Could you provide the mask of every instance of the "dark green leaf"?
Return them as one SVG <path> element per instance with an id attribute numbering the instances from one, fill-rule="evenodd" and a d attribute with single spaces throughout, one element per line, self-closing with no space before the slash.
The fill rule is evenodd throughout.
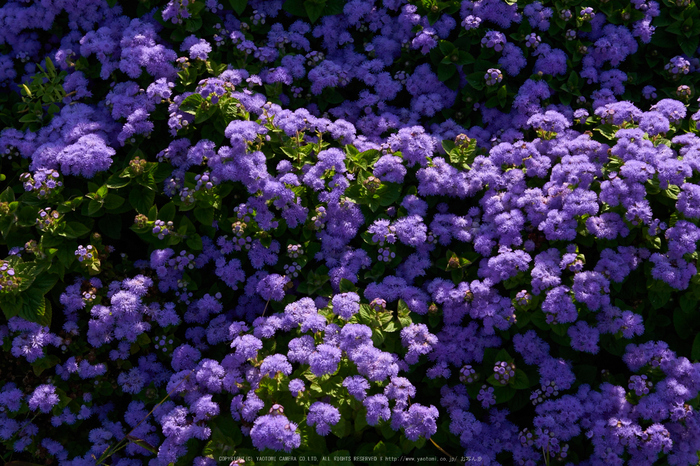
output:
<path id="1" fill-rule="evenodd" d="M 0 202 L 5 202 L 9 203 L 14 201 L 15 199 L 14 193 L 12 188 L 11 187 L 7 187 L 0 195 Z"/>
<path id="2" fill-rule="evenodd" d="M 339 288 L 342 294 L 343 293 L 350 292 L 354 292 L 357 290 L 356 286 L 349 280 L 344 278 L 340 280 Z"/>
<path id="3" fill-rule="evenodd" d="M 457 70 L 455 65 L 451 64 L 439 64 L 437 73 L 438 77 L 441 81 L 445 81 L 451 77 L 455 74 Z"/>
<path id="4" fill-rule="evenodd" d="M 323 13 L 326 3 L 325 1 L 311 0 L 305 0 L 304 3 L 304 7 L 307 14 L 311 23 L 313 23 L 321 17 Z"/>
<path id="5" fill-rule="evenodd" d="M 27 293 L 23 293 L 23 302 L 22 307 L 18 315 L 26 320 L 39 323 L 41 321 L 46 320 L 46 301 L 43 295 L 36 293 L 32 293 L 30 288 Z"/>
<path id="6" fill-rule="evenodd" d="M 697 310 L 698 306 L 698 301 L 696 300 L 687 293 L 680 298 L 680 306 L 682 310 L 688 314 L 690 314 Z"/>
<path id="7" fill-rule="evenodd" d="M 32 284 L 30 291 L 43 295 L 49 292 L 54 286 L 57 283 L 58 279 L 56 276 L 48 273 L 42 273 L 36 277 Z"/>
<path id="8" fill-rule="evenodd" d="M 692 326 L 689 320 L 687 315 L 680 309 L 676 309 L 673 313 L 673 321 L 676 332 L 681 339 L 686 339 L 690 337 L 693 333 Z"/>
<path id="9" fill-rule="evenodd" d="M 159 212 L 159 219 L 166 222 L 174 220 L 176 212 L 176 207 L 173 202 L 169 202 L 162 207 Z"/>
<path id="10" fill-rule="evenodd" d="M 649 301 L 651 304 L 653 309 L 657 310 L 661 308 L 670 300 L 671 296 L 671 292 L 662 292 L 650 291 L 649 296 Z"/>
<path id="11" fill-rule="evenodd" d="M 196 114 L 197 110 L 201 105 L 203 101 L 203 97 L 199 94 L 192 94 L 183 100 L 179 108 L 183 112 L 188 113 L 194 115 Z"/>
<path id="12" fill-rule="evenodd" d="M 196 251 L 202 250 L 202 240 L 200 236 L 201 235 L 196 234 L 191 236 L 187 239 L 186 244 L 192 249 Z"/>
<path id="13" fill-rule="evenodd" d="M 89 201 L 88 208 L 88 215 L 92 215 L 96 213 L 102 208 L 103 204 L 100 202 L 93 199 Z"/>
<path id="14" fill-rule="evenodd" d="M 122 221 L 122 217 L 119 215 L 108 214 L 102 217 L 101 217 L 98 223 L 101 232 L 109 238 L 119 240 L 121 237 Z"/>
<path id="15" fill-rule="evenodd" d="M 49 355 L 35 361 L 32 365 L 33 371 L 36 376 L 40 376 L 43 371 L 51 368 L 55 366 L 61 362 L 60 358 L 54 355 Z"/>
<path id="16" fill-rule="evenodd" d="M 700 359 L 700 333 L 698 333 L 695 337 L 693 343 L 691 353 L 691 358 L 695 361 L 699 361 Z"/>
<path id="17" fill-rule="evenodd" d="M 153 204 L 155 197 L 155 192 L 148 189 L 131 189 L 129 195 L 129 200 L 132 206 L 136 209 L 138 213 L 143 214 L 147 214 Z"/>
<path id="18" fill-rule="evenodd" d="M 19 314 L 23 306 L 23 300 L 22 296 L 12 295 L 4 295 L 0 300 L 0 308 L 3 312 L 6 318 L 9 319 Z"/>
<path id="19" fill-rule="evenodd" d="M 594 131 L 597 131 L 606 138 L 610 140 L 613 140 L 618 129 L 617 127 L 612 125 L 613 124 L 604 124 L 594 129 Z"/>
<path id="20" fill-rule="evenodd" d="M 512 383 L 513 388 L 517 390 L 525 389 L 529 388 L 529 381 L 527 376 L 525 372 L 516 368 L 514 381 Z"/>
<path id="21" fill-rule="evenodd" d="M 211 226 L 214 220 L 214 208 L 195 208 L 193 212 L 196 219 L 202 224 L 206 226 Z"/>
<path id="22" fill-rule="evenodd" d="M 118 195 L 110 193 L 106 197 L 104 204 L 105 209 L 115 209 L 121 206 L 125 202 L 124 198 Z"/>

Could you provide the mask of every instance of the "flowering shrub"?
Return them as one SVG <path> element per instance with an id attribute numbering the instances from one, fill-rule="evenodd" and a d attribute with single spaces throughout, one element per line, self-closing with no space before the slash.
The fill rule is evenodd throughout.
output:
<path id="1" fill-rule="evenodd" d="M 79 4 L 9 2 L 0 8 L 0 81 L 9 91 L 2 95 L 0 230 L 4 258 L 0 262 L 0 338 L 5 356 L 0 364 L 0 438 L 4 460 L 67 465 L 214 465 L 233 456 L 250 464 L 353 461 L 389 464 L 401 455 L 500 464 L 697 464 L 700 447 L 700 336 L 698 253 L 700 209 L 700 138 L 689 105 L 697 77 L 695 9 L 682 2 L 594 2 L 566 7 L 501 2 L 307 1 L 146 1 L 130 4 L 92 0 Z M 680 50 L 662 50 L 677 39 Z"/>

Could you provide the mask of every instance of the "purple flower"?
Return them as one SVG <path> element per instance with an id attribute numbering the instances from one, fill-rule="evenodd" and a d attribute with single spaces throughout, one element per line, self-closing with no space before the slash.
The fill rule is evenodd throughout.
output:
<path id="1" fill-rule="evenodd" d="M 27 401 L 30 409 L 33 411 L 39 410 L 44 413 L 49 413 L 53 407 L 59 403 L 59 397 L 56 393 L 56 387 L 50 384 L 44 384 L 38 386 L 29 397 Z"/>
<path id="2" fill-rule="evenodd" d="M 369 390 L 370 386 L 369 382 L 365 378 L 361 376 L 352 376 L 346 378 L 343 382 L 343 386 L 347 389 L 349 393 L 359 401 L 365 400 L 366 395 L 366 391 Z"/>
<path id="3" fill-rule="evenodd" d="M 679 101 L 672 99 L 662 99 L 650 108 L 653 111 L 658 111 L 672 123 L 677 123 L 684 118 L 685 118 L 687 110 L 685 104 Z"/>
<path id="4" fill-rule="evenodd" d="M 576 324 L 570 327 L 567 332 L 571 339 L 571 345 L 574 350 L 597 354 L 599 350 L 598 344 L 599 336 L 599 332 L 595 328 L 591 328 L 586 322 L 578 321 Z"/>
<path id="5" fill-rule="evenodd" d="M 338 409 L 329 404 L 321 402 L 315 402 L 310 406 L 306 421 L 309 426 L 316 426 L 316 432 L 320 435 L 324 436 L 331 432 L 331 426 L 336 425 L 340 420 L 340 413 Z"/>
<path id="6" fill-rule="evenodd" d="M 268 375 L 273 378 L 277 373 L 281 373 L 285 375 L 290 375 L 292 372 L 292 367 L 285 356 L 281 354 L 274 354 L 266 357 L 263 361 L 260 367 L 260 375 Z"/>
<path id="7" fill-rule="evenodd" d="M 289 381 L 288 387 L 289 389 L 292 394 L 292 396 L 296 397 L 300 394 L 298 393 L 305 391 L 305 386 L 304 382 L 300 379 L 293 379 Z"/>
<path id="8" fill-rule="evenodd" d="M 377 394 L 364 399 L 363 404 L 367 410 L 367 414 L 366 418 L 367 422 L 370 426 L 374 426 L 378 424 L 379 420 L 389 420 L 391 416 L 391 412 L 389 408 L 389 401 L 385 395 Z"/>
<path id="9" fill-rule="evenodd" d="M 547 295 L 542 305 L 542 309 L 545 313 L 547 322 L 550 323 L 554 322 L 559 323 L 563 323 L 574 322 L 578 316 L 577 310 L 569 293 L 569 288 L 565 286 L 558 286 L 547 291 Z"/>
<path id="10" fill-rule="evenodd" d="M 321 344 L 316 347 L 316 350 L 309 357 L 309 363 L 311 372 L 318 377 L 319 377 L 325 374 L 333 374 L 337 369 L 342 355 L 341 350 L 333 346 L 326 344 Z"/>
<path id="11" fill-rule="evenodd" d="M 278 451 L 282 450 L 288 452 L 299 447 L 301 443 L 301 438 L 300 434 L 296 432 L 297 425 L 289 421 L 285 415 L 277 415 L 267 414 L 256 419 L 250 432 L 250 436 L 254 447 L 262 451 L 267 448 Z"/>
<path id="12" fill-rule="evenodd" d="M 529 118 L 527 122 L 527 125 L 535 129 L 540 129 L 544 131 L 558 133 L 562 132 L 567 128 L 571 126 L 571 124 L 568 119 L 558 112 L 549 110 L 542 114 L 538 113 Z"/>
<path id="13" fill-rule="evenodd" d="M 413 441 L 417 441 L 420 437 L 429 438 L 436 433 L 437 429 L 436 421 L 439 416 L 438 409 L 432 405 L 428 407 L 415 403 L 410 406 L 407 412 L 403 415 L 402 424 L 407 439 Z"/>
<path id="14" fill-rule="evenodd" d="M 358 294 L 354 292 L 348 292 L 340 294 L 334 296 L 331 301 L 333 308 L 333 313 L 345 320 L 350 320 L 354 314 L 360 311 L 360 298 Z"/>
<path id="15" fill-rule="evenodd" d="M 651 111 L 643 114 L 640 119 L 639 124 L 639 128 L 651 136 L 655 136 L 659 134 L 664 134 L 670 130 L 670 122 L 663 114 L 657 111 Z"/>
<path id="16" fill-rule="evenodd" d="M 282 276 L 278 274 L 270 274 L 261 279 L 256 286 L 256 290 L 264 300 L 282 301 L 284 297 L 286 284 L 290 282 L 290 279 L 286 276 Z"/>

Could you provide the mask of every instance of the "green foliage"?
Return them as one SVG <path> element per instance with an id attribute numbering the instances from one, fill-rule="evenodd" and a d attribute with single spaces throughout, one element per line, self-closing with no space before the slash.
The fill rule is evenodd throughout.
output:
<path id="1" fill-rule="evenodd" d="M 61 111 L 57 103 L 61 103 L 67 95 L 63 88 L 62 84 L 67 72 L 63 71 L 58 72 L 50 58 L 46 57 L 45 62 L 45 68 L 37 64 L 40 71 L 34 74 L 29 84 L 21 84 L 22 102 L 15 105 L 14 110 L 20 116 L 19 121 L 24 124 L 23 129 L 30 128 L 35 131 L 51 120 L 54 114 Z"/>

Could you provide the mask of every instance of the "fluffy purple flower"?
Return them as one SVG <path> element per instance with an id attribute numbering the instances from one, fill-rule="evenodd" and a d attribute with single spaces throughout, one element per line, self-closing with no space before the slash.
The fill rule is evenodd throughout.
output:
<path id="1" fill-rule="evenodd" d="M 337 369 L 342 355 L 341 350 L 333 346 L 326 344 L 321 344 L 316 347 L 316 350 L 309 357 L 309 363 L 311 372 L 318 377 L 319 377 L 325 374 L 333 374 Z"/>
<path id="2" fill-rule="evenodd" d="M 572 287 L 576 300 L 586 304 L 590 310 L 597 311 L 600 307 L 609 303 L 610 299 L 608 295 L 610 283 L 608 279 L 604 277 L 601 273 L 592 271 L 585 271 L 576 273 L 574 279 L 574 283 Z"/>
<path id="3" fill-rule="evenodd" d="M 403 347 L 408 347 L 408 352 L 405 358 L 406 362 L 410 364 L 416 364 L 420 356 L 429 354 L 438 342 L 438 338 L 429 332 L 428 327 L 424 324 L 412 324 L 402 329 L 400 334 Z"/>
<path id="4" fill-rule="evenodd" d="M 403 166 L 401 157 L 393 155 L 384 155 L 374 164 L 373 173 L 374 176 L 385 182 L 402 183 L 407 172 L 406 168 Z"/>
<path id="5" fill-rule="evenodd" d="M 44 413 L 49 413 L 53 407 L 59 403 L 59 397 L 56 393 L 56 387 L 50 384 L 44 384 L 37 387 L 28 398 L 27 403 L 28 401 L 29 408 L 33 411 L 39 410 Z"/>
<path id="6" fill-rule="evenodd" d="M 567 333 L 571 338 L 571 345 L 574 350 L 597 354 L 599 350 L 598 346 L 599 334 L 598 330 L 589 326 L 585 321 L 578 321 L 577 323 L 569 328 Z"/>
<path id="7" fill-rule="evenodd" d="M 527 120 L 527 125 L 535 129 L 539 129 L 544 131 L 558 133 L 562 132 L 572 125 L 567 118 L 559 112 L 550 110 L 542 114 L 539 113 L 534 115 Z"/>
<path id="8" fill-rule="evenodd" d="M 650 108 L 653 111 L 658 111 L 672 123 L 677 123 L 684 118 L 685 118 L 687 110 L 685 104 L 679 101 L 672 99 L 662 99 Z"/>
<path id="9" fill-rule="evenodd" d="M 437 427 L 436 422 L 439 415 L 438 409 L 432 405 L 428 407 L 415 403 L 410 406 L 407 412 L 403 415 L 402 424 L 407 439 L 413 441 L 417 441 L 420 437 L 429 438 L 437 432 Z"/>
<path id="10" fill-rule="evenodd" d="M 651 136 L 655 136 L 659 134 L 664 134 L 670 130 L 670 122 L 663 114 L 657 111 L 651 111 L 643 114 L 640 119 L 639 124 L 639 128 Z"/>
<path id="11" fill-rule="evenodd" d="M 285 356 L 281 354 L 274 354 L 266 357 L 263 361 L 260 367 L 260 375 L 268 375 L 273 377 L 280 372 L 285 375 L 290 375 L 292 371 L 292 367 Z"/>
<path id="12" fill-rule="evenodd" d="M 370 384 L 364 377 L 360 376 L 352 376 L 347 378 L 343 381 L 343 385 L 353 397 L 360 401 L 364 400 L 366 396 L 366 391 L 370 389 Z"/>
<path id="13" fill-rule="evenodd" d="M 261 279 L 256 286 L 256 290 L 264 300 L 282 301 L 284 297 L 286 284 L 291 280 L 288 277 L 277 274 L 270 274 Z"/>
<path id="14" fill-rule="evenodd" d="M 333 306 L 333 313 L 345 320 L 350 320 L 360 309 L 360 298 L 358 294 L 354 292 L 348 292 L 333 296 L 331 302 Z"/>
<path id="15" fill-rule="evenodd" d="M 296 424 L 289 421 L 286 416 L 279 414 L 267 414 L 256 419 L 250 432 L 250 436 L 253 444 L 257 449 L 262 451 L 267 448 L 274 450 L 290 452 L 300 446 L 301 442 L 301 438 L 300 434 L 296 432 L 297 428 Z"/>
<path id="16" fill-rule="evenodd" d="M 389 420 L 391 416 L 391 412 L 389 408 L 389 401 L 385 395 L 381 394 L 377 394 L 364 399 L 363 404 L 367 410 L 367 414 L 366 418 L 367 422 L 370 426 L 374 426 L 378 424 L 379 420 Z"/>
<path id="17" fill-rule="evenodd" d="M 289 389 L 292 394 L 292 396 L 297 397 L 301 392 L 305 391 L 305 386 L 304 382 L 300 379 L 293 379 L 289 381 L 288 387 Z"/>
<path id="18" fill-rule="evenodd" d="M 569 288 L 564 286 L 558 286 L 547 291 L 547 295 L 542 305 L 542 309 L 545 313 L 547 322 L 550 323 L 554 322 L 559 323 L 563 323 L 574 322 L 578 316 L 577 310 L 569 293 Z"/>
<path id="19" fill-rule="evenodd" d="M 306 421 L 309 426 L 316 426 L 316 432 L 320 435 L 324 436 L 330 433 L 332 426 L 337 424 L 340 420 L 340 413 L 337 408 L 327 403 L 319 402 L 315 402 L 310 406 Z"/>

